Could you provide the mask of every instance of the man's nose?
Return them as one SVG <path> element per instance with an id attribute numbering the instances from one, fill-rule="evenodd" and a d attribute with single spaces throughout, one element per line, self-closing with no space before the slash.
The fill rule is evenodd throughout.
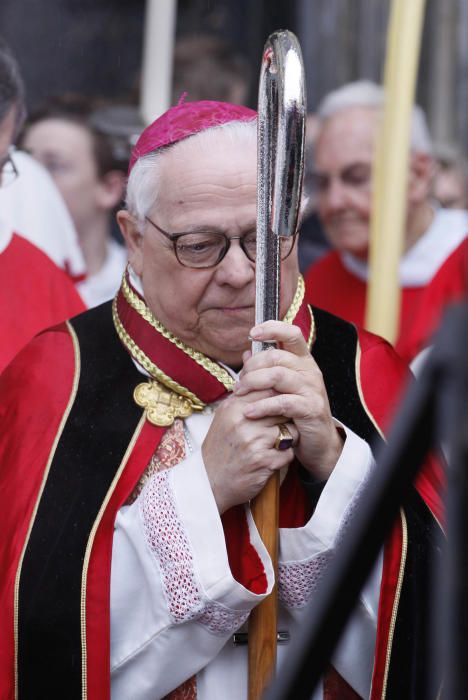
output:
<path id="1" fill-rule="evenodd" d="M 255 267 L 253 262 L 249 260 L 242 248 L 238 239 L 231 239 L 231 243 L 228 251 L 223 259 L 219 264 L 216 272 L 218 282 L 230 285 L 236 287 L 241 287 L 250 282 L 255 278 Z"/>

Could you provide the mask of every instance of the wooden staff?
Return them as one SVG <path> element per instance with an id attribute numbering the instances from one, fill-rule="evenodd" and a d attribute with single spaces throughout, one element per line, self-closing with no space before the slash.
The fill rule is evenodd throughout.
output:
<path id="1" fill-rule="evenodd" d="M 299 42 L 289 30 L 271 34 L 265 45 L 260 75 L 258 115 L 258 167 L 256 289 L 256 324 L 279 317 L 280 271 L 279 236 L 293 235 L 296 231 L 302 187 L 305 119 L 306 109 L 303 62 Z M 275 669 L 277 636 L 277 604 L 275 587 L 273 591 L 250 615 L 248 639 L 249 653 L 249 700 L 259 700 Z M 270 554 L 276 577 L 277 565 L 278 536 L 279 475 L 275 474 L 252 503 L 252 512 L 261 538 Z M 271 343 L 253 342 L 253 352 L 264 351 L 272 347 Z"/>
<path id="2" fill-rule="evenodd" d="M 394 343 L 398 333 L 400 306 L 399 262 L 403 250 L 406 225 L 407 190 L 411 117 L 414 100 L 415 85 L 419 57 L 425 0 L 393 0 L 387 37 L 387 49 L 384 78 L 385 98 L 383 121 L 378 140 L 373 178 L 373 193 L 369 261 L 369 282 L 366 312 L 366 328 Z"/>

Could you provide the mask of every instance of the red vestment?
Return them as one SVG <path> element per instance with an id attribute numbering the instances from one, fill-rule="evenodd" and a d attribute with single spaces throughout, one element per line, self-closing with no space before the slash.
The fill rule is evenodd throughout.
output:
<path id="1" fill-rule="evenodd" d="M 6 247 L 0 254 L 0 326 L 3 340 L 0 344 L 0 373 L 32 337 L 45 328 L 63 321 L 83 311 L 85 307 L 69 277 L 60 269 L 39 249 L 21 236 L 14 234 Z"/>
<path id="2" fill-rule="evenodd" d="M 43 332 L 24 349 L 0 379 L 2 434 L 0 449 L 3 472 L 0 500 L 5 536 L 0 544 L 0 567 L 3 573 L 0 597 L 5 636 L 0 655 L 0 696 L 13 699 L 15 671 L 25 698 L 33 697 L 39 682 L 49 698 L 64 697 L 67 689 L 77 693 L 84 682 L 89 700 L 110 698 L 109 629 L 109 577 L 115 515 L 127 500 L 154 453 L 164 431 L 144 420 L 132 397 L 135 385 L 141 382 L 141 376 L 117 338 L 112 326 L 110 305 L 103 305 L 62 326 Z M 324 375 L 333 414 L 367 439 L 386 426 L 406 375 L 404 367 L 387 343 L 317 310 L 313 353 Z M 400 645 L 405 662 L 390 657 L 391 640 L 418 637 L 418 619 L 414 606 L 424 597 L 414 578 L 422 553 L 428 551 L 426 533 L 432 526 L 432 511 L 440 517 L 438 474 L 429 463 L 412 497 L 416 510 L 408 503 L 386 544 L 372 698 L 381 697 L 382 685 L 413 683 L 416 658 Z M 160 368 L 209 403 L 226 391 L 211 374 L 124 305 L 121 295 L 118 311 L 131 338 L 137 338 L 140 349 L 153 355 Z M 236 577 L 250 587 L 263 586 L 263 570 L 257 557 L 251 557 L 243 535 L 243 521 L 233 508 L 224 524 L 230 563 Z M 282 486 L 280 525 L 292 528 L 303 525 L 307 503 L 300 484 L 292 473 Z M 302 306 L 300 319 L 308 319 L 308 310 Z M 54 671 L 49 673 L 49 661 L 53 656 Z M 420 600 L 413 601 L 412 591 L 416 591 Z M 23 380 L 28 379 L 28 390 L 24 391 Z"/>
<path id="3" fill-rule="evenodd" d="M 450 303 L 460 301 L 468 292 L 468 239 L 465 239 L 461 245 L 448 257 L 431 281 L 424 289 L 420 297 L 419 310 L 412 326 L 408 331 L 407 344 L 412 358 L 421 352 L 436 329 L 446 306 Z"/>
<path id="4" fill-rule="evenodd" d="M 436 273 L 437 281 L 428 295 L 426 291 L 427 285 L 403 286 L 401 292 L 401 309 L 398 334 L 394 349 L 409 363 L 429 340 L 439 321 L 446 305 L 460 298 L 466 288 L 466 256 L 467 247 L 465 239 L 443 263 L 439 273 Z M 345 267 L 338 251 L 332 251 L 322 258 L 309 269 L 306 276 L 306 300 L 311 303 L 352 323 L 364 327 L 367 283 Z"/>

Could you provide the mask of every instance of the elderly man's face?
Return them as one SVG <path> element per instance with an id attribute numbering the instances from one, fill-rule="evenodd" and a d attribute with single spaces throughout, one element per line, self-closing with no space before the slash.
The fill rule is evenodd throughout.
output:
<path id="1" fill-rule="evenodd" d="M 369 226 L 371 207 L 371 171 L 375 138 L 378 126 L 379 113 L 372 109 L 350 108 L 336 114 L 326 120 L 319 134 L 316 144 L 314 170 L 318 212 L 332 245 L 342 252 L 346 251 L 363 258 L 367 257 L 369 234 Z"/>
<path id="2" fill-rule="evenodd" d="M 248 332 L 254 324 L 255 266 L 245 255 L 237 240 L 233 241 L 225 257 L 217 266 L 206 269 L 194 269 L 182 266 L 176 259 L 172 243 L 150 224 L 146 225 L 143 238 L 137 234 L 128 215 L 120 214 L 119 219 L 130 249 L 130 261 L 136 273 L 141 277 L 145 298 L 154 315 L 171 331 L 185 343 L 209 356 L 232 366 L 241 365 L 243 351 L 250 347 Z M 253 230 L 256 223 L 256 149 L 236 145 L 220 133 L 210 149 L 200 148 L 195 137 L 174 146 L 164 157 L 160 196 L 149 217 L 165 231 L 175 233 L 202 230 L 221 231 L 229 237 L 236 237 Z M 282 265 L 281 314 L 285 314 L 294 296 L 298 274 L 297 257 L 295 249 Z"/>

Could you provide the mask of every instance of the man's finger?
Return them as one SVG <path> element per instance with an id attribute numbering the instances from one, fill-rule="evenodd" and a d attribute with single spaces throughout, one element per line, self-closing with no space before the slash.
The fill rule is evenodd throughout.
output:
<path id="1" fill-rule="evenodd" d="M 260 367 L 254 371 L 245 373 L 236 384 L 233 391 L 235 396 L 242 396 L 256 392 L 266 391 L 273 395 L 277 393 L 292 393 L 302 394 L 305 387 L 305 377 L 294 369 L 283 365 L 275 365 L 267 367 Z"/>
<path id="2" fill-rule="evenodd" d="M 284 349 L 298 356 L 306 356 L 310 354 L 310 351 L 299 327 L 279 321 L 267 321 L 252 328 L 250 332 L 250 336 L 253 340 L 265 342 L 269 341 L 278 343 Z"/>

